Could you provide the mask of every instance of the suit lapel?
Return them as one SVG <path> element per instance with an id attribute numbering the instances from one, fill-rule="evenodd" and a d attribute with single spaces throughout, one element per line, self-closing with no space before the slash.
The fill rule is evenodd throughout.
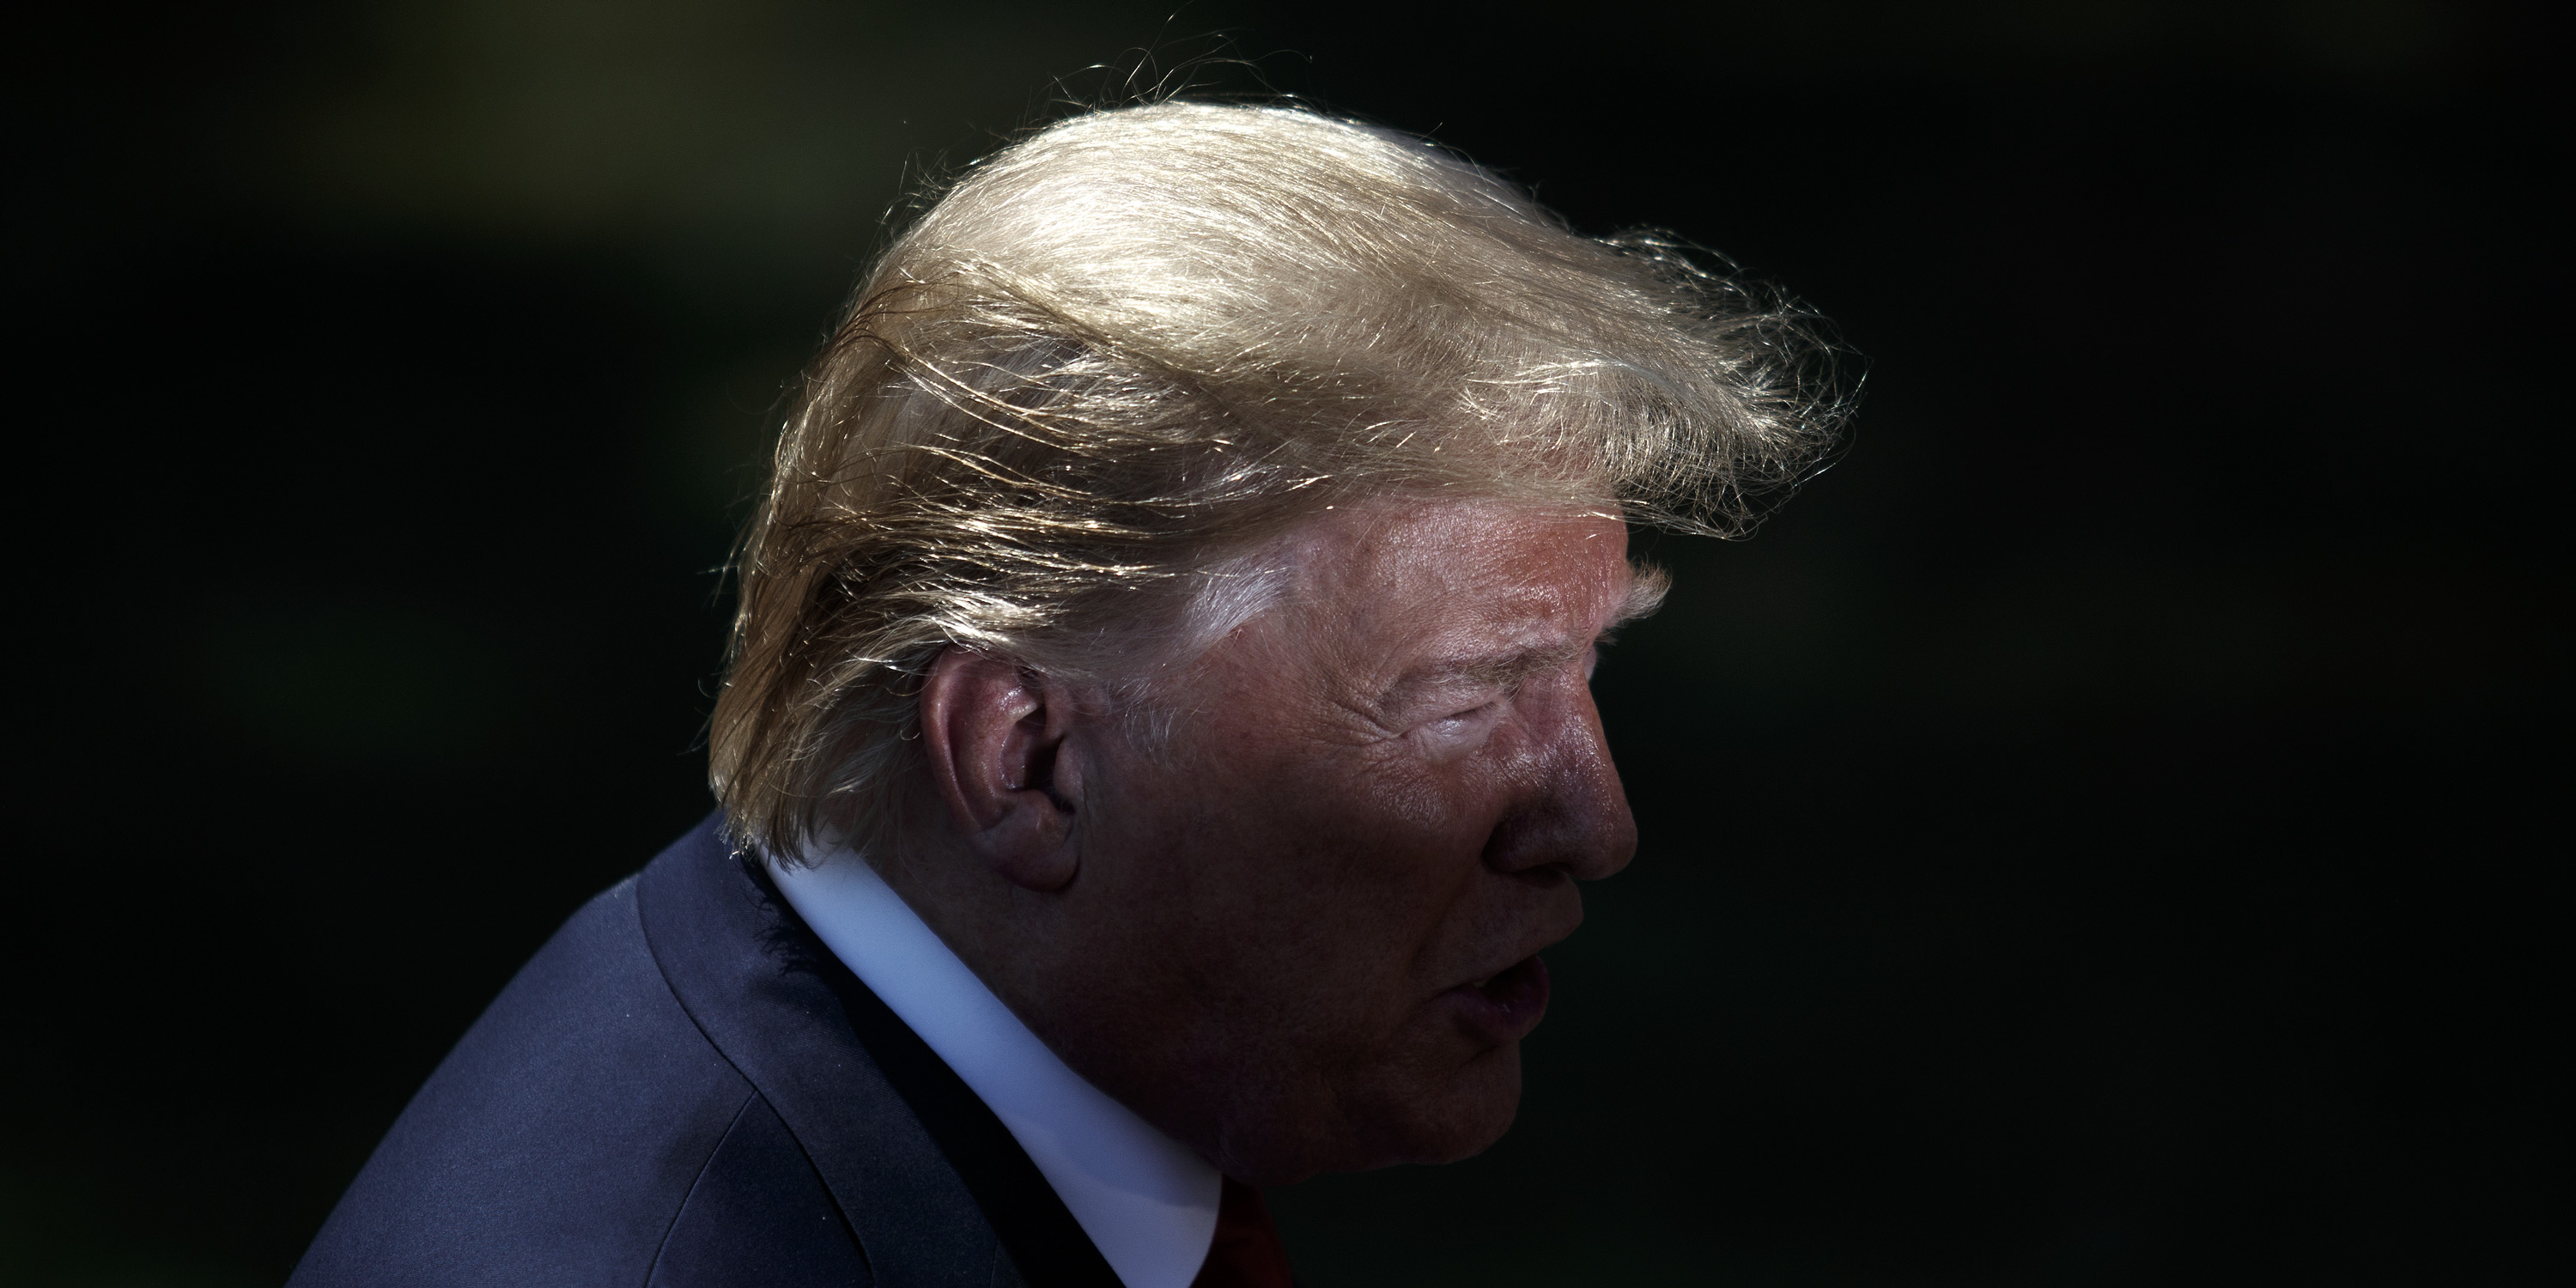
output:
<path id="1" fill-rule="evenodd" d="M 647 942 L 678 999 L 705 1035 L 766 1098 L 805 1150 L 861 1242 L 876 1282 L 892 1288 L 988 1288 L 1015 1268 L 1032 1288 L 1118 1288 L 1114 1273 L 1006 1128 L 933 1052 L 815 939 L 754 862 L 731 853 L 713 816 L 647 866 L 638 884 L 638 905 Z"/>

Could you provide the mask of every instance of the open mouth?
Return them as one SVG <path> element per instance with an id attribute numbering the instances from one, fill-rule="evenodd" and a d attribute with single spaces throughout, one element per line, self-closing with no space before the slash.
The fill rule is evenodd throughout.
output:
<path id="1" fill-rule="evenodd" d="M 1488 1041 L 1496 1043 L 1514 1041 L 1529 1034 L 1543 1016 L 1549 993 L 1548 971 L 1541 957 L 1533 955 L 1499 972 L 1451 990 L 1464 1004 L 1462 1009 L 1469 1028 Z"/>

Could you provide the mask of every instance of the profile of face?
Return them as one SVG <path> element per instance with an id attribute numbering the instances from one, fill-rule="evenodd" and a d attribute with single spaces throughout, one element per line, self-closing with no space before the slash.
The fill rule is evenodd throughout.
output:
<path id="1" fill-rule="evenodd" d="M 1610 876 L 1630 860 L 1636 832 L 1588 687 L 1599 641 L 1639 600 L 1621 523 L 1493 504 L 1382 504 L 1343 508 L 1305 525 L 1277 548 L 1296 576 L 1279 601 L 1225 636 L 1158 695 L 1159 720 L 1118 719 L 1099 698 L 971 652 L 946 654 L 923 690 L 923 737 L 948 827 L 886 868 L 939 931 L 1069 1065 L 1234 1176 L 1263 1185 L 1395 1163 L 1456 1160 L 1487 1147 L 1510 1125 L 1520 1096 L 1519 1042 L 1539 1023 L 1549 992 L 1540 952 L 1574 931 L 1583 914 L 1577 881 Z"/>

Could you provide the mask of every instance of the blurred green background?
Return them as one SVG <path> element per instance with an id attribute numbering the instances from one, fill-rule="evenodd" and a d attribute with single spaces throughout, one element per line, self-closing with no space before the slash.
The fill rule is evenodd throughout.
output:
<path id="1" fill-rule="evenodd" d="M 1530 184 L 1586 231 L 1666 225 L 1809 297 L 1870 360 L 1870 390 L 1849 454 L 1750 543 L 1650 542 L 1679 580 L 1670 608 L 1620 643 L 1598 684 L 1645 844 L 1562 951 L 1519 1127 L 1470 1164 L 1316 1180 L 1272 1196 L 1307 1285 L 2509 1283 L 2563 1248 L 2543 1066 L 2558 1008 L 2538 983 L 2563 940 L 2563 543 L 2555 528 L 2566 245 L 2539 202 L 2563 163 L 2557 61 L 2531 10 L 2416 0 L 1699 3 L 1521 10 L 1241 2 L 897 5 L 814 0 L 59 5 L 20 17 L 10 44 L 12 432 L 20 680 L 0 1161 L 0 1281 L 33 1284 L 276 1284 L 411 1090 L 555 923 L 704 813 L 701 744 L 727 603 L 716 569 L 757 485 L 780 397 L 908 191 L 1033 122 L 1179 74 L 1214 92 L 1284 92 L 1442 139 Z"/>

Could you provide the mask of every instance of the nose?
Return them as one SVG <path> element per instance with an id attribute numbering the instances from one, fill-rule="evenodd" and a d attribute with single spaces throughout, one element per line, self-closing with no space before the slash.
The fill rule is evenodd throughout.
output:
<path id="1" fill-rule="evenodd" d="M 1558 867 L 1576 879 L 1591 880 L 1612 876 L 1629 864 L 1637 845 L 1636 826 L 1587 683 L 1572 677 L 1569 684 L 1552 687 L 1546 701 L 1524 705 L 1525 722 L 1511 751 L 1505 777 L 1512 787 L 1511 801 L 1488 839 L 1484 861 L 1497 872 L 1520 873 Z"/>

